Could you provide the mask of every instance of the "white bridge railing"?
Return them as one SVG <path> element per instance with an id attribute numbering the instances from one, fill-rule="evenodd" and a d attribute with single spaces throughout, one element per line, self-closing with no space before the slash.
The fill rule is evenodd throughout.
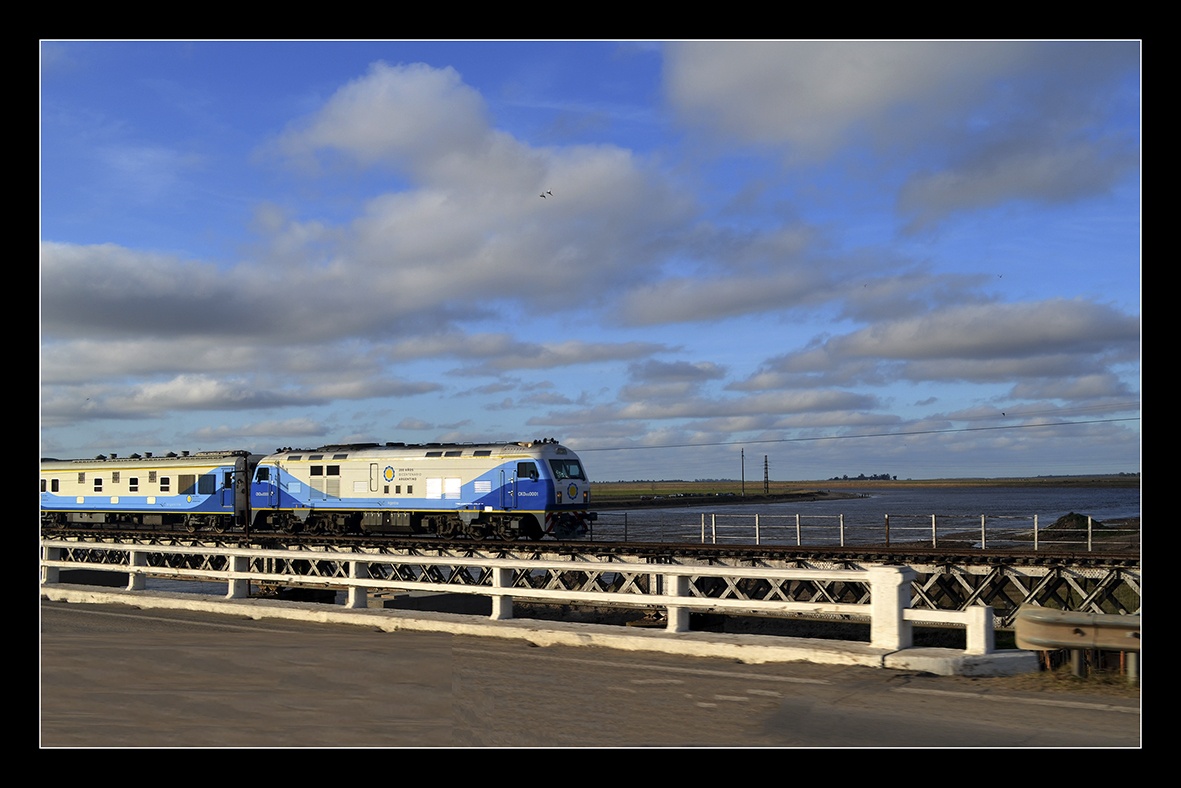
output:
<path id="1" fill-rule="evenodd" d="M 981 605 L 960 611 L 911 609 L 911 588 L 916 572 L 905 566 L 877 566 L 864 569 L 790 569 L 517 559 L 272 549 L 268 550 L 190 545 L 140 545 L 43 539 L 41 543 L 41 584 L 58 584 L 61 570 L 83 569 L 127 573 L 129 591 L 144 590 L 148 578 L 227 583 L 226 599 L 248 598 L 252 584 L 334 589 L 346 591 L 345 606 L 365 609 L 373 592 L 427 591 L 486 596 L 492 600 L 492 620 L 512 619 L 514 599 L 545 603 L 643 607 L 666 611 L 668 631 L 687 632 L 691 610 L 751 615 L 826 616 L 870 621 L 870 642 L 873 647 L 895 650 L 911 648 L 914 621 L 966 628 L 966 654 L 989 654 L 995 649 L 993 608 Z"/>

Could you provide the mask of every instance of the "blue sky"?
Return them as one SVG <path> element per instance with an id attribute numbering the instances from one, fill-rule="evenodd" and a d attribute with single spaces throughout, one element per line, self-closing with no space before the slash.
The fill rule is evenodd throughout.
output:
<path id="1" fill-rule="evenodd" d="M 357 441 L 483 441 L 555 437 L 579 452 L 596 480 L 739 478 L 801 480 L 886 473 L 905 479 L 1140 471 L 1141 49 L 1139 41 L 231 42 L 45 42 L 41 43 L 40 414 L 42 456 L 243 448 L 259 451 Z"/>

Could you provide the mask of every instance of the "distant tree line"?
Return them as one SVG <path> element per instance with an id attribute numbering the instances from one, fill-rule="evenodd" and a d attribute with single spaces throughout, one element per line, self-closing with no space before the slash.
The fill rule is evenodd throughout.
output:
<path id="1" fill-rule="evenodd" d="M 845 475 L 838 477 L 834 476 L 829 479 L 830 481 L 843 480 L 897 480 L 897 476 L 892 476 L 889 474 L 879 474 L 867 476 L 865 474 L 861 474 L 855 477 L 852 477 Z"/>

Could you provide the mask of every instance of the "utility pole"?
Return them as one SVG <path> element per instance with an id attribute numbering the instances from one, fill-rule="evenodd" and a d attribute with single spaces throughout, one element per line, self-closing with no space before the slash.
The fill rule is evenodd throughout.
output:
<path id="1" fill-rule="evenodd" d="M 768 494 L 769 492 L 768 458 L 768 455 L 764 455 L 764 471 L 763 490 L 764 494 Z"/>
<path id="2" fill-rule="evenodd" d="M 745 481 L 744 448 L 740 450 L 741 470 L 741 496 L 745 498 Z"/>

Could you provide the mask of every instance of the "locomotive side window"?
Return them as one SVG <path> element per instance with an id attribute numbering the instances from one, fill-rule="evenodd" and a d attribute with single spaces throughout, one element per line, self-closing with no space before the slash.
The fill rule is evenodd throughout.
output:
<path id="1" fill-rule="evenodd" d="M 315 465 L 317 466 L 311 466 L 309 472 L 311 476 L 315 477 L 324 475 L 324 470 L 323 466 Z"/>
<path id="2" fill-rule="evenodd" d="M 327 465 L 326 468 L 326 475 L 331 476 L 340 476 L 340 465 Z"/>
<path id="3" fill-rule="evenodd" d="M 535 480 L 539 479 L 539 473 L 536 465 L 532 462 L 518 462 L 517 467 L 517 478 L 529 478 Z"/>
<path id="4" fill-rule="evenodd" d="M 258 466 L 256 478 L 260 482 L 268 482 L 270 479 L 269 466 Z"/>

